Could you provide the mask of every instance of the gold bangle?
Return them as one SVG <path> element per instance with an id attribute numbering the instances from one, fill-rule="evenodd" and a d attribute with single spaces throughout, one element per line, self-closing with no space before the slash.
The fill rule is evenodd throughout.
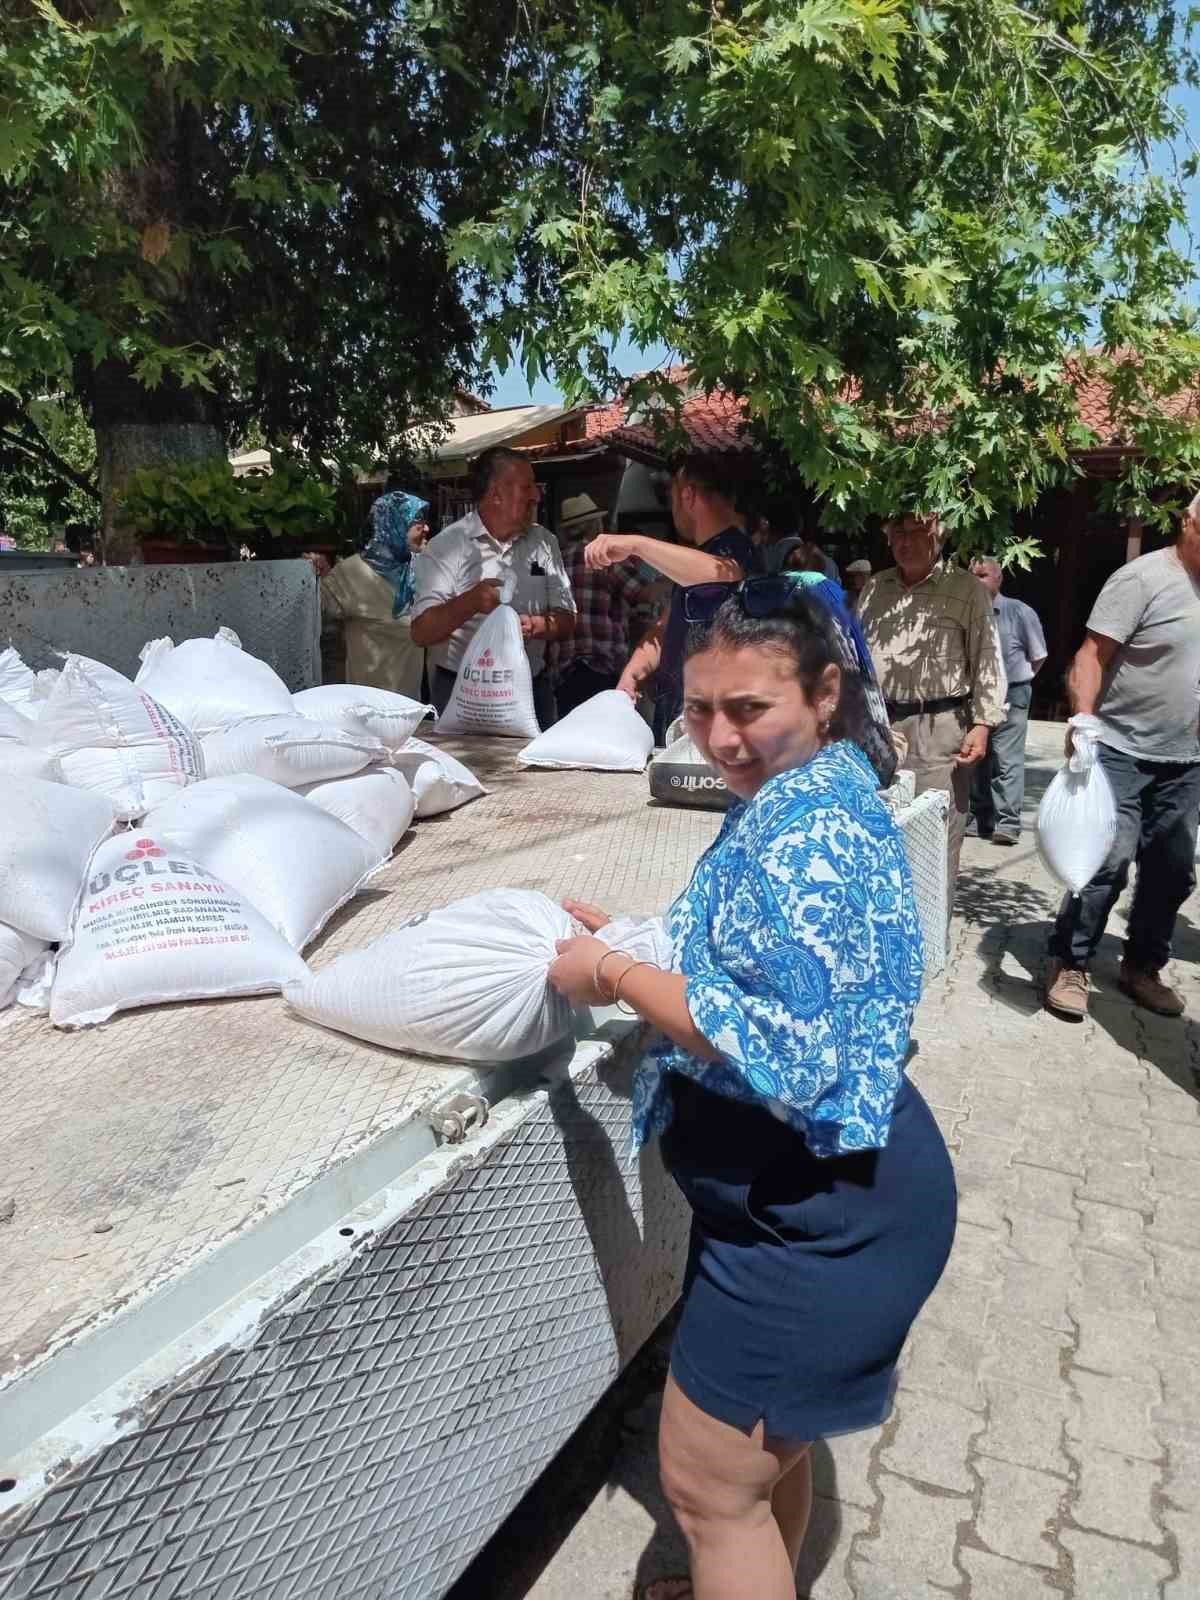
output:
<path id="1" fill-rule="evenodd" d="M 627 1005 L 623 1006 L 620 999 L 620 991 L 621 987 L 631 972 L 640 966 L 653 967 L 657 972 L 662 970 L 656 962 L 645 960 L 632 960 L 630 964 L 622 973 L 617 980 L 613 991 L 613 1000 L 617 1007 L 623 1014 L 631 1016 L 639 1015 L 636 1009 Z"/>
<path id="2" fill-rule="evenodd" d="M 615 955 L 625 956 L 626 960 L 632 960 L 628 953 L 618 949 L 608 949 L 601 956 L 594 967 L 593 986 L 604 1001 L 603 985 L 601 979 L 601 974 L 604 961 Z M 605 1003 L 613 1003 L 615 999 L 615 991 L 612 991 Z"/>

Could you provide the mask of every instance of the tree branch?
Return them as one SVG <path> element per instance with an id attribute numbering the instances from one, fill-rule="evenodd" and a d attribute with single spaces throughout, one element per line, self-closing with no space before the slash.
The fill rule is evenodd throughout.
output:
<path id="1" fill-rule="evenodd" d="M 15 447 L 34 459 L 48 466 L 61 477 L 99 502 L 100 494 L 97 482 L 74 468 L 37 432 L 30 434 L 14 432 L 11 428 L 0 426 L 0 439 Z"/>

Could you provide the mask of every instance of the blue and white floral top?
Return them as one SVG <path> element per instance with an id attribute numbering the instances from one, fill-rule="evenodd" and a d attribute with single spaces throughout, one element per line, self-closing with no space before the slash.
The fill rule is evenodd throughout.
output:
<path id="1" fill-rule="evenodd" d="M 674 969 L 687 975 L 687 1007 L 696 1026 L 721 1054 L 719 1062 L 704 1061 L 667 1039 L 659 1043 L 641 1065 L 634 1088 L 634 1141 L 639 1146 L 668 1127 L 673 1112 L 668 1073 L 681 1073 L 718 1094 L 763 1105 L 801 1134 L 813 1154 L 828 1156 L 882 1147 L 887 1141 L 921 983 L 923 952 L 910 871 L 898 826 L 878 791 L 875 773 L 856 746 L 845 740 L 825 748 L 804 766 L 775 776 L 747 803 L 733 802 L 718 838 L 698 863 L 690 883 L 668 914 Z"/>

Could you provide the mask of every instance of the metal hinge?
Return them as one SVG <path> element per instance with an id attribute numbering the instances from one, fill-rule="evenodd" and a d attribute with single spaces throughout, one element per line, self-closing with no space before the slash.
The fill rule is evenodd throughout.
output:
<path id="1" fill-rule="evenodd" d="M 461 1091 L 434 1107 L 430 1112 L 427 1119 L 433 1131 L 447 1143 L 456 1144 L 463 1142 L 472 1131 L 476 1131 L 486 1124 L 489 1112 L 488 1102 L 483 1097 Z"/>

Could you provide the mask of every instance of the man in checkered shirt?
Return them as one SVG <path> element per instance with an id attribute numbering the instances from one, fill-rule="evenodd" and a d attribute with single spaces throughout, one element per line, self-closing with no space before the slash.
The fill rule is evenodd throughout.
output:
<path id="1" fill-rule="evenodd" d="M 884 525 L 896 565 L 872 578 L 860 597 L 858 613 L 887 705 L 890 726 L 906 741 L 907 755 L 902 764 L 915 773 L 917 793 L 939 788 L 951 794 L 948 866 L 952 898 L 968 816 L 971 775 L 987 752 L 991 731 L 1005 721 L 1005 683 L 1002 653 L 989 595 L 974 576 L 942 558 L 943 536 L 938 518 L 904 515 Z"/>
<path id="2" fill-rule="evenodd" d="M 604 511 L 585 493 L 564 500 L 557 525 L 566 569 L 577 606 L 574 636 L 556 646 L 556 699 L 560 718 L 597 693 L 615 689 L 635 642 L 631 635 L 639 611 L 650 621 L 661 580 L 649 581 L 617 564 L 600 570 L 588 570 L 583 554 L 589 541 L 604 531 Z"/>

